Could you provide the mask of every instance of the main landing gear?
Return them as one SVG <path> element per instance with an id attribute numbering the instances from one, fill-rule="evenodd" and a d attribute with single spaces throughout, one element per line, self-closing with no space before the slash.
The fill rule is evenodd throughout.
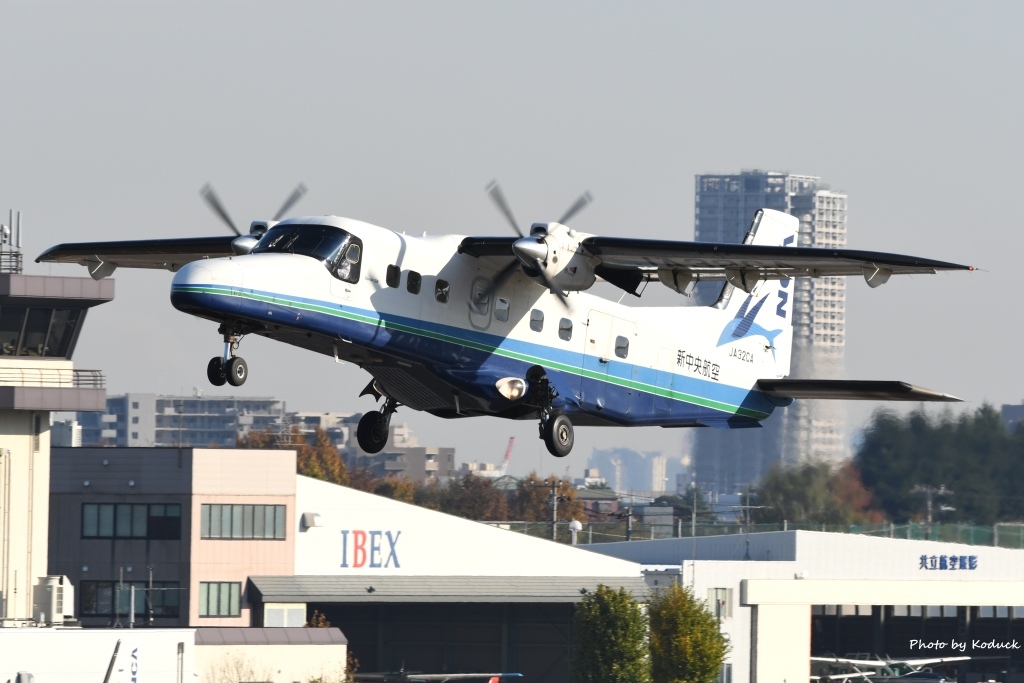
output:
<path id="1" fill-rule="evenodd" d="M 389 427 L 392 414 L 397 410 L 398 403 L 390 398 L 386 398 L 381 410 L 368 412 L 363 415 L 358 424 L 356 434 L 358 444 L 363 451 L 372 454 L 380 452 L 386 444 L 389 436 Z"/>
<path id="2" fill-rule="evenodd" d="M 564 457 L 570 453 L 574 444 L 574 428 L 569 418 L 559 409 L 553 405 L 554 401 L 558 394 L 551 385 L 545 374 L 541 371 L 539 375 L 527 377 L 536 385 L 541 405 L 541 410 L 539 426 L 539 433 L 550 453 L 556 457 Z"/>
<path id="3" fill-rule="evenodd" d="M 240 356 L 234 356 L 243 335 L 237 334 L 222 324 L 219 330 L 223 335 L 225 347 L 223 357 L 213 357 L 209 362 L 207 368 L 207 375 L 210 382 L 215 386 L 222 386 L 226 383 L 236 387 L 243 385 L 248 377 L 248 370 L 246 362 Z"/>

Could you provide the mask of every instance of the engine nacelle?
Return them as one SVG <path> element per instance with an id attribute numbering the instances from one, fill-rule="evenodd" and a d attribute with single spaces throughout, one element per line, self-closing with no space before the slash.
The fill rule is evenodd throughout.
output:
<path id="1" fill-rule="evenodd" d="M 522 252 L 520 259 L 523 263 L 525 274 L 539 284 L 547 286 L 542 277 L 530 273 L 537 267 L 541 268 L 553 288 L 562 291 L 579 291 L 589 289 L 596 281 L 595 267 L 599 262 L 597 258 L 587 253 L 580 245 L 582 241 L 591 235 L 578 232 L 558 223 L 536 223 L 531 226 L 531 235 L 523 239 L 525 249 L 516 250 Z"/>

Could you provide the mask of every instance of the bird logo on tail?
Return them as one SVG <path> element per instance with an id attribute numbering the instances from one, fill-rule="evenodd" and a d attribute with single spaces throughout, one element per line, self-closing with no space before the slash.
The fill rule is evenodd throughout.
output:
<path id="1" fill-rule="evenodd" d="M 753 296 L 748 295 L 735 317 L 726 324 L 717 343 L 718 347 L 752 336 L 760 336 L 766 339 L 768 348 L 772 351 L 773 359 L 775 355 L 775 347 L 774 342 L 777 336 L 782 333 L 783 329 L 769 330 L 754 322 L 757 315 L 768 297 L 767 293 L 751 308 L 749 308 Z"/>

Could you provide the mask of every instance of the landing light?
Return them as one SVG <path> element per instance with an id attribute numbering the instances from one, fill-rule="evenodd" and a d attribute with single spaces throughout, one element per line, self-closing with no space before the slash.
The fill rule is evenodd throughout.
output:
<path id="1" fill-rule="evenodd" d="M 496 387 L 501 395 L 510 400 L 517 400 L 525 396 L 527 385 L 524 379 L 512 377 L 507 377 L 496 381 Z"/>

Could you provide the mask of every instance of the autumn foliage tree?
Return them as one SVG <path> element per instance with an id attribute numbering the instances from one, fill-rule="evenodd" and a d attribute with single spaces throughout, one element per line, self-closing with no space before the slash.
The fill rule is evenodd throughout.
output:
<path id="1" fill-rule="evenodd" d="M 311 445 L 294 425 L 290 431 L 283 434 L 270 429 L 263 431 L 252 431 L 237 440 L 237 448 L 262 449 L 294 449 L 296 453 L 296 467 L 299 474 L 341 485 L 348 484 L 348 474 L 343 460 L 325 432 L 317 427 L 313 434 Z"/>
<path id="2" fill-rule="evenodd" d="M 825 524 L 848 524 L 881 521 L 881 513 L 871 508 L 871 494 L 863 487 L 857 468 L 850 463 L 834 469 L 828 462 L 812 462 L 794 466 L 774 465 L 762 480 L 757 489 L 756 506 L 751 513 L 756 522 L 783 522 Z"/>
<path id="3" fill-rule="evenodd" d="M 651 683 L 651 673 L 647 640 L 648 619 L 642 606 L 623 588 L 616 590 L 601 584 L 596 591 L 587 594 L 577 606 L 574 617 L 575 649 L 571 666 L 573 683 Z"/>
<path id="4" fill-rule="evenodd" d="M 696 599 L 690 588 L 672 582 L 668 587 L 659 590 L 653 596 L 648 609 L 650 628 L 649 642 L 653 683 L 711 683 L 717 679 L 729 647 L 728 642 L 720 631 L 717 619 L 707 608 L 704 603 Z"/>
<path id="5" fill-rule="evenodd" d="M 552 486 L 554 485 L 558 501 L 558 520 L 566 520 L 579 519 L 583 514 L 583 504 L 577 498 L 576 490 L 568 480 L 551 476 L 542 480 L 535 472 L 531 472 L 528 476 L 518 482 L 513 501 L 510 505 L 510 511 L 516 520 L 527 521 L 548 521 L 552 519 L 551 506 Z"/>

